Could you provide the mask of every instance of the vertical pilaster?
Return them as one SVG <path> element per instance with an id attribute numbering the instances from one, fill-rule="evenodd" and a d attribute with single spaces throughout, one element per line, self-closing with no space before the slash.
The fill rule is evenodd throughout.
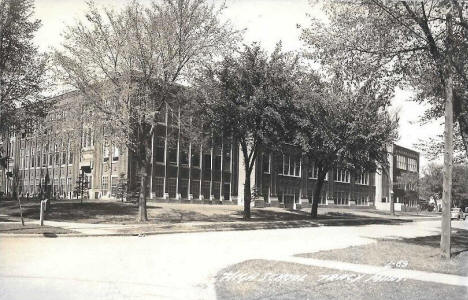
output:
<path id="1" fill-rule="evenodd" d="M 203 148 L 204 147 L 200 146 L 200 185 L 199 196 L 199 200 L 203 201 L 204 200 L 203 189 L 202 191 L 204 176 L 204 171 L 203 173 L 204 163 L 203 159 L 204 155 L 203 152 Z"/>
<path id="2" fill-rule="evenodd" d="M 210 185 L 209 191 L 210 201 L 214 201 L 215 199 L 214 195 L 213 194 L 213 181 L 214 163 L 214 139 L 212 135 L 211 142 L 211 147 L 210 151 L 211 155 L 211 159 L 210 178 Z"/>
<path id="3" fill-rule="evenodd" d="M 222 202 L 224 199 L 224 159 L 224 136 L 221 140 L 221 165 L 220 167 L 221 171 L 220 181 L 219 196 L 219 200 Z"/>
<path id="4" fill-rule="evenodd" d="M 150 199 L 153 199 L 154 197 L 153 185 L 154 173 L 154 132 L 155 132 L 154 128 L 152 133 L 151 140 L 151 163 L 150 182 Z"/>
<path id="5" fill-rule="evenodd" d="M 168 105 L 166 102 L 165 117 L 165 132 L 164 153 L 164 167 L 163 188 L 163 199 L 168 199 L 169 197 L 167 185 L 167 179 L 168 159 L 168 129 L 169 125 L 168 118 Z"/>
<path id="6" fill-rule="evenodd" d="M 193 196 L 191 192 L 192 170 L 192 145 L 191 140 L 189 144 L 188 155 L 189 165 L 188 174 L 187 193 L 187 199 L 191 201 L 192 199 L 193 201 Z"/>
<path id="7" fill-rule="evenodd" d="M 181 200 L 181 195 L 179 191 L 180 183 L 180 137 L 181 139 L 180 132 L 180 109 L 178 109 L 178 123 L 177 146 L 177 164 L 176 183 L 176 198 L 177 200 Z"/>

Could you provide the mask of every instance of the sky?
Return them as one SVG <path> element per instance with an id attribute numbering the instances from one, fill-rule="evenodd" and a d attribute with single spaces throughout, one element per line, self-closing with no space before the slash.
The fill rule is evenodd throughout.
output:
<path id="1" fill-rule="evenodd" d="M 249 43 L 254 41 L 259 42 L 267 49 L 271 51 L 278 41 L 282 41 L 284 50 L 301 50 L 302 44 L 299 38 L 300 32 L 296 24 L 308 25 L 308 14 L 318 17 L 322 15 L 321 11 L 312 7 L 307 0 L 226 0 L 227 9 L 225 11 L 225 17 L 229 19 L 234 26 L 239 29 L 246 29 L 245 36 L 245 41 Z M 61 33 L 66 25 L 71 25 L 78 19 L 82 19 L 87 9 L 86 0 L 36 0 L 36 18 L 42 19 L 42 26 L 37 33 L 36 40 L 41 50 L 45 51 L 60 44 L 62 39 Z M 411 101 L 411 91 L 397 89 L 392 104 L 392 110 L 399 111 L 400 123 L 399 134 L 400 138 L 396 143 L 404 147 L 414 149 L 414 144 L 431 137 L 435 137 L 443 132 L 443 126 L 441 120 L 422 125 L 418 121 L 425 110 L 425 106 Z M 118 9 L 126 4 L 129 0 L 93 0 L 98 7 L 106 6 Z M 428 162 L 421 152 L 421 166 L 424 167 Z M 148 3 L 150 0 L 141 0 L 142 3 Z M 214 0 L 215 3 L 221 3 L 221 0 Z"/>

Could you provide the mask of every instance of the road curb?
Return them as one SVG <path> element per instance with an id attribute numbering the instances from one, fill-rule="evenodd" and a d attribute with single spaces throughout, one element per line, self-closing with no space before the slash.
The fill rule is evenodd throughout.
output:
<path id="1" fill-rule="evenodd" d="M 10 233 L 12 234 L 0 233 L 0 238 L 23 238 L 28 237 L 43 238 L 76 237 L 103 237 L 134 236 L 139 237 L 166 234 L 194 233 L 207 232 L 238 231 L 263 230 L 278 229 L 307 228 L 311 227 L 330 226 L 338 225 L 338 223 L 366 221 L 370 221 L 409 222 L 414 222 L 415 220 L 400 219 L 396 218 L 392 219 L 386 218 L 377 218 L 373 219 L 365 218 L 353 218 L 349 219 L 323 219 L 319 221 L 276 221 L 260 224 L 244 223 L 237 223 L 237 225 L 244 226 L 239 228 L 231 227 L 207 228 L 198 228 L 194 225 L 194 229 L 186 229 L 166 231 L 152 231 L 136 233 L 125 233 L 115 232 L 91 234 L 87 233 L 66 233 L 62 234 L 48 233 L 18 234 Z M 377 225 L 375 224 L 367 224 L 359 225 L 352 224 L 348 225 L 339 225 L 340 226 L 358 226 Z M 76 229 L 57 226 L 52 226 L 72 230 L 76 230 Z M 392 224 L 384 224 L 388 226 Z M 303 222 L 300 224 L 297 222 Z M 247 226 L 252 225 L 252 227 Z"/>

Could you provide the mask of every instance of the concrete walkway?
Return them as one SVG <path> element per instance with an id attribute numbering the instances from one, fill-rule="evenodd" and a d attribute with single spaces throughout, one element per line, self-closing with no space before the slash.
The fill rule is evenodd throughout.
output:
<path id="1" fill-rule="evenodd" d="M 309 258 L 295 257 L 291 256 L 280 261 L 300 264 L 310 266 L 320 267 L 345 271 L 367 274 L 377 275 L 389 278 L 393 278 L 399 281 L 401 279 L 408 279 L 443 284 L 468 287 L 468 277 L 448 274 L 427 272 L 408 269 L 390 268 L 372 265 L 355 264 L 337 261 L 323 260 Z"/>
<path id="2" fill-rule="evenodd" d="M 248 230 L 267 229 L 294 228 L 329 226 L 345 226 L 360 225 L 377 223 L 393 220 L 397 222 L 403 218 L 376 217 L 372 218 L 368 216 L 348 218 L 342 218 L 338 216 L 335 218 L 331 218 L 315 220 L 290 220 L 286 221 L 282 220 L 278 221 L 245 221 L 241 220 L 237 221 L 219 222 L 200 222 L 160 223 L 122 224 L 99 224 L 75 222 L 55 221 L 45 220 L 43 225 L 62 228 L 73 231 L 76 233 L 57 234 L 61 236 L 74 236 L 78 235 L 87 236 L 101 236 L 132 235 L 143 234 L 147 235 L 163 233 L 207 232 L 214 231 Z M 38 234 L 22 234 L 0 233 L 0 236 L 41 236 Z M 25 225 L 29 224 L 40 225 L 40 220 L 26 220 Z M 0 222 L 1 223 L 10 224 L 13 222 Z M 409 219 L 404 218 L 407 221 L 414 221 Z"/>
<path id="3" fill-rule="evenodd" d="M 117 234 L 119 230 L 123 229 L 132 228 L 138 226 L 137 224 L 135 225 L 110 224 L 98 224 L 82 223 L 74 222 L 52 221 L 48 221 L 44 221 L 44 225 L 55 227 L 59 227 L 65 229 L 72 230 L 84 235 L 112 235 Z M 40 225 L 40 221 L 31 221 L 26 223 Z"/>

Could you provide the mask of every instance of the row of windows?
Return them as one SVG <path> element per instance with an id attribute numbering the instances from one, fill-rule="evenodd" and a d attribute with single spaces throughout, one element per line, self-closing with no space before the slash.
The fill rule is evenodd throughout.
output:
<path id="1" fill-rule="evenodd" d="M 189 160 L 189 153 L 188 149 L 181 149 L 178 154 L 177 148 L 168 147 L 166 156 L 164 144 L 165 140 L 157 137 L 156 142 L 156 147 L 154 148 L 155 154 L 154 158 L 155 162 L 165 164 L 167 159 L 167 164 L 186 166 L 188 167 L 191 163 L 191 167 L 196 168 L 200 168 L 200 162 L 202 162 L 202 168 L 206 170 L 212 169 L 217 170 L 221 170 L 221 163 L 224 171 L 230 171 L 231 167 L 231 149 L 230 145 L 226 145 L 223 150 L 223 155 L 220 153 L 214 153 L 213 162 L 211 152 L 203 152 L 203 156 L 199 150 L 200 149 L 192 149 Z M 217 150 L 212 152 L 218 152 Z"/>
<path id="2" fill-rule="evenodd" d="M 396 188 L 408 191 L 416 191 L 417 189 L 417 184 L 415 183 L 397 183 L 393 185 L 396 187 Z"/>
<path id="3" fill-rule="evenodd" d="M 43 154 L 37 153 L 36 155 L 26 156 L 22 156 L 20 153 L 20 169 L 26 169 L 30 168 L 51 166 L 56 165 L 60 165 L 73 164 L 73 153 L 71 152 L 68 153 L 64 152 L 60 153 L 59 151 L 55 153 Z"/>
<path id="4" fill-rule="evenodd" d="M 406 162 L 405 157 L 401 155 L 397 155 L 396 157 L 397 163 L 397 168 L 405 170 L 407 169 L 406 166 Z"/>
<path id="5" fill-rule="evenodd" d="M 289 176 L 294 176 L 299 177 L 301 173 L 301 168 L 302 164 L 300 158 L 294 158 L 287 155 L 283 155 L 282 170 L 280 170 L 279 174 Z M 334 175 L 334 181 L 339 182 L 350 183 L 350 171 L 341 169 L 336 169 Z M 262 165 L 264 173 L 270 173 L 271 154 L 263 154 L 263 160 Z M 317 179 L 319 170 L 314 164 L 307 169 L 307 177 L 311 179 Z M 356 183 L 364 185 L 369 185 L 369 173 L 362 173 L 356 178 Z M 328 172 L 327 172 L 325 180 L 328 180 Z"/>
<path id="6" fill-rule="evenodd" d="M 413 172 L 417 172 L 418 171 L 418 167 L 417 160 L 412 158 L 407 158 L 401 155 L 396 155 L 397 167 L 398 168 L 404 170 L 408 170 Z"/>
<path id="7" fill-rule="evenodd" d="M 336 169 L 334 173 L 334 179 L 337 183 L 338 182 L 350 183 L 350 172 L 346 170 L 340 169 Z"/>
<path id="8" fill-rule="evenodd" d="M 278 165 L 282 166 L 278 172 L 279 175 L 289 176 L 300 177 L 301 171 L 301 159 L 299 158 L 288 155 L 283 155 L 274 158 L 277 160 Z M 264 153 L 262 159 L 262 169 L 264 173 L 270 173 L 271 160 L 272 158 L 271 154 Z"/>

